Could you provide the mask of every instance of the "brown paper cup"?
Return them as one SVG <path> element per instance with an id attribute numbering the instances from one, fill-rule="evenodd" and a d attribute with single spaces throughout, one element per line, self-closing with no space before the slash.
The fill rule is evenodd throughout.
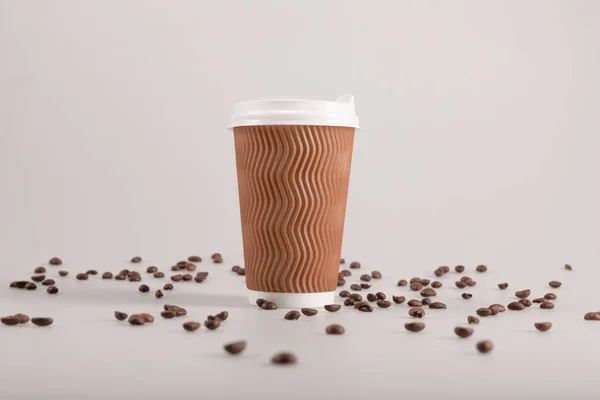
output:
<path id="1" fill-rule="evenodd" d="M 355 128 L 349 127 L 305 125 L 263 125 L 234 127 L 234 135 L 247 286 L 250 291 L 250 302 L 259 298 L 275 301 L 279 307 L 313 307 L 331 303 L 336 289 L 340 258 Z"/>

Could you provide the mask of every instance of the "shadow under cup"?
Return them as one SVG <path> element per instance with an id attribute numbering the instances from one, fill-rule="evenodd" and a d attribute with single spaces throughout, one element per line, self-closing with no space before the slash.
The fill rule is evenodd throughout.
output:
<path id="1" fill-rule="evenodd" d="M 260 298 L 273 301 L 281 308 L 322 306 L 332 302 L 337 285 L 355 129 L 351 127 L 305 125 L 263 125 L 234 127 L 234 135 L 247 286 L 251 303 Z"/>

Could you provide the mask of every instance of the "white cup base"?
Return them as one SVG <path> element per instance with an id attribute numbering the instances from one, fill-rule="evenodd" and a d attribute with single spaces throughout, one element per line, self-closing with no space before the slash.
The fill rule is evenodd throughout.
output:
<path id="1" fill-rule="evenodd" d="M 335 291 L 331 292 L 305 293 L 289 293 L 267 292 L 248 290 L 248 299 L 250 304 L 256 306 L 256 300 L 260 299 L 264 299 L 275 303 L 278 308 L 286 309 L 299 308 L 320 308 L 326 305 L 334 303 Z"/>

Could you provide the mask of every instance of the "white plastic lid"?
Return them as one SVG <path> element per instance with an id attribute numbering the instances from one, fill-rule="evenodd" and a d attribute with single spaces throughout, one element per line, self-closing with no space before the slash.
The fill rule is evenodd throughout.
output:
<path id="1" fill-rule="evenodd" d="M 239 102 L 235 104 L 228 128 L 231 129 L 235 127 L 246 126 L 273 125 L 309 125 L 332 126 L 353 127 L 359 129 L 359 122 L 355 112 L 354 99 L 352 95 L 343 95 L 338 97 L 336 101 L 323 101 L 292 99 L 271 99 Z"/>

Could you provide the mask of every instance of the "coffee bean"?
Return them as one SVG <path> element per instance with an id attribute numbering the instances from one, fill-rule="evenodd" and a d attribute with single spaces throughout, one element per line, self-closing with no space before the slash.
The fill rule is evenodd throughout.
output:
<path id="1" fill-rule="evenodd" d="M 341 278 L 338 278 L 337 285 L 339 287 L 344 286 L 346 283 L 345 279 Z"/>
<path id="2" fill-rule="evenodd" d="M 143 313 L 139 315 L 143 317 L 141 318 L 144 318 L 145 322 L 150 323 L 154 322 L 154 318 L 151 314 Z"/>
<path id="3" fill-rule="evenodd" d="M 509 287 L 508 283 L 500 283 L 499 285 L 498 283 L 498 288 L 502 290 L 504 290 L 508 288 Z"/>
<path id="4" fill-rule="evenodd" d="M 476 271 L 482 273 L 486 272 L 487 270 L 487 266 L 483 265 L 479 265 L 476 267 Z"/>
<path id="5" fill-rule="evenodd" d="M 447 266 L 442 266 L 438 268 L 444 273 L 444 274 L 449 272 L 450 270 L 451 269 Z"/>
<path id="6" fill-rule="evenodd" d="M 19 317 L 13 316 L 6 316 L 8 317 L 4 317 L 0 318 L 0 321 L 4 324 L 10 326 L 12 326 L 20 324 L 20 320 Z"/>
<path id="7" fill-rule="evenodd" d="M 430 304 L 429 303 L 429 308 L 432 309 L 445 309 L 447 308 L 445 304 L 440 302 L 434 302 Z"/>
<path id="8" fill-rule="evenodd" d="M 461 273 L 464 272 L 465 268 L 465 267 L 461 265 L 457 265 L 455 268 L 455 270 L 457 273 Z"/>
<path id="9" fill-rule="evenodd" d="M 207 278 L 209 276 L 209 272 L 203 271 L 201 271 L 197 273 L 196 276 Z"/>
<path id="10" fill-rule="evenodd" d="M 113 278 L 113 274 L 110 272 L 104 272 L 101 277 L 103 278 L 101 279 L 111 279 Z"/>
<path id="11" fill-rule="evenodd" d="M 87 271 L 86 270 L 86 274 L 91 275 L 96 275 L 99 273 L 95 270 L 91 269 Z"/>
<path id="12" fill-rule="evenodd" d="M 58 271 L 58 274 L 62 277 L 64 277 L 68 275 L 68 271 L 63 270 L 59 270 L 61 271 Z"/>
<path id="13" fill-rule="evenodd" d="M 479 318 L 472 316 L 468 316 L 467 318 L 467 322 L 470 324 L 479 324 L 480 321 Z"/>
<path id="14" fill-rule="evenodd" d="M 220 325 L 221 324 L 221 320 L 217 318 L 216 319 L 208 320 L 206 320 L 204 324 L 209 330 L 213 330 L 217 329 Z"/>
<path id="15" fill-rule="evenodd" d="M 130 273 L 131 272 L 127 269 L 124 269 L 120 271 L 119 274 L 122 275 L 128 276 Z"/>
<path id="16" fill-rule="evenodd" d="M 530 307 L 532 304 L 532 302 L 528 299 L 521 299 L 518 301 L 526 307 Z"/>
<path id="17" fill-rule="evenodd" d="M 170 277 L 170 279 L 174 282 L 178 282 L 183 280 L 183 275 L 179 274 L 177 274 Z"/>
<path id="18" fill-rule="evenodd" d="M 382 277 L 382 276 L 381 272 L 377 271 L 372 271 L 371 273 L 371 277 L 374 279 L 381 279 Z"/>
<path id="19" fill-rule="evenodd" d="M 175 311 L 167 310 L 169 311 L 163 311 L 161 312 L 161 316 L 166 319 L 171 319 L 177 316 Z"/>
<path id="20" fill-rule="evenodd" d="M 345 264 L 346 262 L 344 258 L 341 258 L 340 260 L 340 264 Z"/>
<path id="21" fill-rule="evenodd" d="M 549 284 L 549 286 L 553 288 L 557 288 L 561 287 L 562 283 L 558 281 L 550 281 Z"/>
<path id="22" fill-rule="evenodd" d="M 134 314 L 129 317 L 128 322 L 132 325 L 140 326 L 145 324 L 146 322 L 145 318 L 143 316 L 136 314 Z"/>
<path id="23" fill-rule="evenodd" d="M 142 260 L 142 258 L 138 256 L 137 256 L 135 257 L 134 257 L 130 260 L 132 264 L 133 263 L 140 263 Z"/>
<path id="24" fill-rule="evenodd" d="M 193 278 L 194 277 L 190 274 L 184 274 L 182 278 L 184 282 L 185 281 L 191 281 Z"/>
<path id="25" fill-rule="evenodd" d="M 410 289 L 414 291 L 419 291 L 423 289 L 423 285 L 421 283 L 417 282 L 414 282 L 410 284 Z"/>
<path id="26" fill-rule="evenodd" d="M 319 312 L 315 309 L 309 308 L 301 308 L 301 312 L 306 316 L 313 316 L 317 314 Z"/>
<path id="27" fill-rule="evenodd" d="M 552 327 L 552 323 L 550 322 L 538 322 L 533 324 L 538 331 L 542 332 L 545 332 L 551 329 Z"/>
<path id="28" fill-rule="evenodd" d="M 340 274 L 344 277 L 352 276 L 351 275 L 351 271 L 346 269 L 345 269 L 341 271 L 340 270 Z"/>
<path id="29" fill-rule="evenodd" d="M 36 276 L 32 276 L 31 279 L 35 282 L 39 282 L 37 283 L 44 281 L 46 277 L 44 276 L 46 275 L 38 275 Z"/>
<path id="30" fill-rule="evenodd" d="M 54 257 L 49 260 L 49 264 L 54 265 L 60 265 L 62 264 L 62 260 L 60 258 Z"/>
<path id="31" fill-rule="evenodd" d="M 584 315 L 584 320 L 595 320 L 600 321 L 600 312 L 589 312 Z"/>
<path id="32" fill-rule="evenodd" d="M 489 308 L 492 312 L 491 316 L 492 315 L 497 315 L 498 313 L 505 312 L 506 310 L 504 306 L 500 304 L 493 304 L 489 306 Z"/>
<path id="33" fill-rule="evenodd" d="M 425 327 L 425 324 L 420 322 L 414 322 L 410 323 L 406 323 L 405 325 L 405 329 L 410 332 L 418 332 L 422 331 Z"/>
<path id="34" fill-rule="evenodd" d="M 360 285 L 362 290 L 363 289 L 368 289 L 372 286 L 371 285 L 366 283 L 362 283 Z"/>
<path id="35" fill-rule="evenodd" d="M 386 300 L 387 296 L 386 297 L 385 293 L 381 292 L 377 292 L 376 295 L 377 299 L 380 300 Z"/>
<path id="36" fill-rule="evenodd" d="M 522 310 L 526 307 L 524 305 L 518 302 L 510 302 L 507 307 L 509 310 L 518 311 Z"/>
<path id="37" fill-rule="evenodd" d="M 205 281 L 207 277 L 206 275 L 196 275 L 198 276 L 194 277 L 194 281 L 198 283 L 201 283 Z"/>
<path id="38" fill-rule="evenodd" d="M 425 316 L 425 312 L 422 308 L 416 307 L 412 307 L 414 308 L 409 309 L 408 313 L 410 317 L 417 318 L 422 318 Z"/>
<path id="39" fill-rule="evenodd" d="M 438 281 L 435 281 L 431 283 L 431 287 L 435 289 L 442 287 L 442 283 Z"/>
<path id="40" fill-rule="evenodd" d="M 88 279 L 88 275 L 84 273 L 80 273 L 76 275 L 76 279 L 79 280 L 86 280 Z"/>
<path id="41" fill-rule="evenodd" d="M 427 289 L 423 289 L 420 293 L 421 296 L 425 297 L 429 297 L 436 296 L 437 294 L 435 290 L 430 288 L 425 288 Z"/>
<path id="42" fill-rule="evenodd" d="M 462 276 L 460 279 L 461 282 L 465 282 L 473 279 L 468 276 Z"/>
<path id="43" fill-rule="evenodd" d="M 389 308 L 391 306 L 391 302 L 390 302 L 386 300 L 380 300 L 376 303 L 378 307 L 383 308 Z"/>
<path id="44" fill-rule="evenodd" d="M 350 287 L 351 290 L 356 291 L 361 291 L 362 289 L 360 285 L 358 284 L 352 284 Z"/>
<path id="45" fill-rule="evenodd" d="M 422 305 L 425 306 L 429 306 L 432 302 L 433 301 L 429 298 L 423 298 L 421 301 Z"/>
<path id="46" fill-rule="evenodd" d="M 114 279 L 117 280 L 125 280 L 126 278 L 126 276 L 121 274 L 118 274 L 114 276 Z"/>
<path id="47" fill-rule="evenodd" d="M 346 298 L 350 296 L 350 292 L 346 290 L 344 290 L 339 293 L 339 297 Z"/>
<path id="48" fill-rule="evenodd" d="M 163 272 L 157 271 L 158 272 L 154 272 L 153 275 L 154 278 L 164 278 L 165 276 Z"/>
<path id="49" fill-rule="evenodd" d="M 231 269 L 232 272 L 236 273 L 242 268 L 238 265 L 234 265 Z"/>
<path id="50" fill-rule="evenodd" d="M 222 255 L 221 254 L 217 252 L 218 253 L 214 253 L 211 255 L 211 259 L 220 258 L 222 258 Z"/>
<path id="51" fill-rule="evenodd" d="M 541 303 L 540 306 L 541 309 L 553 309 L 555 306 L 555 304 L 549 301 L 548 301 Z"/>
<path id="52" fill-rule="evenodd" d="M 368 301 L 373 302 L 378 300 L 377 295 L 373 293 L 368 293 L 366 297 Z"/>
<path id="53" fill-rule="evenodd" d="M 140 285 L 138 289 L 140 292 L 145 293 L 149 292 L 150 290 L 149 286 L 148 286 L 144 284 L 142 285 Z"/>
<path id="54" fill-rule="evenodd" d="M 455 283 L 456 287 L 460 289 L 464 289 L 466 286 L 466 284 L 464 282 L 460 281 L 456 281 Z"/>
<path id="55" fill-rule="evenodd" d="M 36 290 L 38 286 L 31 282 L 27 282 L 25 285 L 24 289 L 29 290 Z"/>
<path id="56" fill-rule="evenodd" d="M 182 324 L 182 325 L 184 329 L 185 330 L 189 332 L 193 332 L 197 330 L 201 327 L 201 324 L 197 322 L 191 321 L 187 322 Z"/>
<path id="57" fill-rule="evenodd" d="M 301 315 L 299 311 L 295 310 L 290 310 L 292 311 L 287 312 L 284 317 L 285 320 L 297 320 L 299 319 Z"/>
<path id="58" fill-rule="evenodd" d="M 43 327 L 51 325 L 53 323 L 53 319 L 48 317 L 35 317 L 37 318 L 32 318 L 31 321 L 34 325 Z"/>
<path id="59" fill-rule="evenodd" d="M 425 287 L 429 285 L 431 281 L 428 279 L 420 279 L 419 283 L 420 283 Z"/>
<path id="60" fill-rule="evenodd" d="M 444 274 L 443 270 L 442 270 L 438 268 L 434 271 L 434 275 L 437 277 L 440 277 L 444 275 Z"/>
<path id="61" fill-rule="evenodd" d="M 355 293 L 351 295 L 350 294 L 350 298 L 354 300 L 355 302 L 359 302 L 363 300 L 363 298 L 360 294 L 356 293 Z"/>
<path id="62" fill-rule="evenodd" d="M 155 295 L 156 298 L 162 298 L 164 295 L 162 291 L 160 290 L 156 290 Z"/>
<path id="63" fill-rule="evenodd" d="M 461 338 L 466 338 L 471 337 L 474 331 L 472 328 L 462 327 L 455 327 L 454 331 L 457 336 Z"/>
<path id="64" fill-rule="evenodd" d="M 220 256 L 212 258 L 213 263 L 218 264 L 224 263 L 223 262 L 223 258 Z"/>
<path id="65" fill-rule="evenodd" d="M 476 314 L 481 317 L 486 317 L 492 315 L 492 310 L 489 308 L 480 308 L 476 310 Z"/>
<path id="66" fill-rule="evenodd" d="M 187 263 L 185 266 L 185 268 L 186 270 L 191 272 L 196 270 L 197 268 L 197 266 L 195 264 L 191 263 Z"/>
<path id="67" fill-rule="evenodd" d="M 516 297 L 521 298 L 526 298 L 530 296 L 531 291 L 528 289 L 525 290 L 517 291 L 515 294 Z"/>
<path id="68" fill-rule="evenodd" d="M 17 288 L 17 283 L 18 282 L 14 281 L 10 283 L 9 287 L 12 288 Z"/>
<path id="69" fill-rule="evenodd" d="M 55 284 L 55 281 L 52 279 L 47 279 L 42 282 L 42 285 L 46 286 L 50 286 Z"/>
<path id="70" fill-rule="evenodd" d="M 333 324 L 326 327 L 326 333 L 332 335 L 343 335 L 345 332 L 345 330 L 343 326 L 337 324 Z"/>
<path id="71" fill-rule="evenodd" d="M 342 307 L 338 304 L 332 304 L 328 305 L 325 305 L 324 308 L 326 311 L 331 312 L 336 312 L 340 310 L 341 308 Z"/>
<path id="72" fill-rule="evenodd" d="M 37 267 L 34 271 L 34 273 L 39 274 L 45 273 L 46 272 L 46 268 L 45 268 L 41 266 L 39 267 Z"/>
<path id="73" fill-rule="evenodd" d="M 60 291 L 59 290 L 56 286 L 49 286 L 46 291 L 47 291 L 48 294 L 56 294 Z"/>
<path id="74" fill-rule="evenodd" d="M 565 269 L 571 271 L 573 269 L 571 265 L 567 264 L 564 265 Z"/>
<path id="75" fill-rule="evenodd" d="M 476 285 L 476 281 L 474 281 L 470 279 L 469 280 L 465 280 L 465 282 L 464 282 L 467 286 L 471 287 Z"/>
<path id="76" fill-rule="evenodd" d="M 392 298 L 393 302 L 397 304 L 401 304 L 405 302 L 405 300 L 406 300 L 404 296 L 392 296 Z"/>
<path id="77" fill-rule="evenodd" d="M 155 266 L 149 266 L 148 268 L 147 266 L 146 272 L 149 273 L 154 273 L 158 271 L 158 268 Z"/>
<path id="78" fill-rule="evenodd" d="M 472 298 L 473 295 L 469 293 L 464 293 L 460 296 L 464 299 L 468 299 L 467 300 Z"/>
<path id="79" fill-rule="evenodd" d="M 371 276 L 367 274 L 363 274 L 362 276 L 361 274 L 360 280 L 367 282 L 371 280 L 372 278 Z"/>
<path id="80" fill-rule="evenodd" d="M 237 341 L 224 345 L 224 350 L 228 353 L 232 355 L 236 355 L 241 353 L 245 349 L 246 345 L 246 341 Z"/>
<path id="81" fill-rule="evenodd" d="M 356 303 L 352 298 L 348 298 L 344 301 L 344 305 L 347 306 L 354 306 L 355 302 Z"/>
<path id="82" fill-rule="evenodd" d="M 261 305 L 267 300 L 260 298 L 256 300 L 256 303 L 258 307 L 259 307 L 263 306 Z"/>
<path id="83" fill-rule="evenodd" d="M 372 306 L 367 303 L 364 303 L 358 307 L 358 311 L 365 312 L 372 312 L 373 310 Z"/>
<path id="84" fill-rule="evenodd" d="M 274 364 L 279 365 L 289 365 L 294 364 L 298 361 L 297 360 L 296 356 L 290 353 L 278 353 L 271 358 L 271 362 Z"/>
<path id="85" fill-rule="evenodd" d="M 189 256 L 188 259 L 189 262 L 195 262 L 193 263 L 201 262 L 202 260 L 200 256 L 194 255 L 193 256 Z"/>
<path id="86" fill-rule="evenodd" d="M 416 299 L 412 299 L 407 302 L 407 304 L 408 306 L 413 307 L 421 307 L 423 305 L 421 300 Z"/>
<path id="87" fill-rule="evenodd" d="M 173 266 L 172 265 L 170 269 L 173 271 L 178 271 L 180 268 L 176 265 Z"/>
<path id="88" fill-rule="evenodd" d="M 115 311 L 114 314 L 115 318 L 119 321 L 122 321 L 128 318 L 128 314 L 119 311 Z"/>
<path id="89" fill-rule="evenodd" d="M 163 290 L 171 290 L 175 287 L 170 283 L 167 283 L 163 286 Z"/>
<path id="90" fill-rule="evenodd" d="M 476 347 L 479 352 L 482 353 L 488 353 L 492 351 L 493 350 L 493 346 L 492 342 L 488 340 L 484 340 L 477 343 Z"/>
<path id="91" fill-rule="evenodd" d="M 350 266 L 351 269 L 357 269 L 361 268 L 361 264 L 359 262 L 355 261 L 351 263 Z"/>
<path id="92" fill-rule="evenodd" d="M 548 293 L 544 295 L 544 298 L 550 300 L 554 300 L 558 297 L 553 293 Z"/>
<path id="93" fill-rule="evenodd" d="M 402 279 L 398 281 L 397 286 L 404 287 L 402 286 L 407 286 L 408 282 L 406 280 Z"/>
<path id="94" fill-rule="evenodd" d="M 544 298 L 537 298 L 533 300 L 532 299 L 532 303 L 542 303 L 548 300 Z"/>
<path id="95" fill-rule="evenodd" d="M 268 301 L 265 300 L 261 305 L 260 308 L 264 310 L 273 310 L 277 309 L 277 305 L 274 302 Z"/>

